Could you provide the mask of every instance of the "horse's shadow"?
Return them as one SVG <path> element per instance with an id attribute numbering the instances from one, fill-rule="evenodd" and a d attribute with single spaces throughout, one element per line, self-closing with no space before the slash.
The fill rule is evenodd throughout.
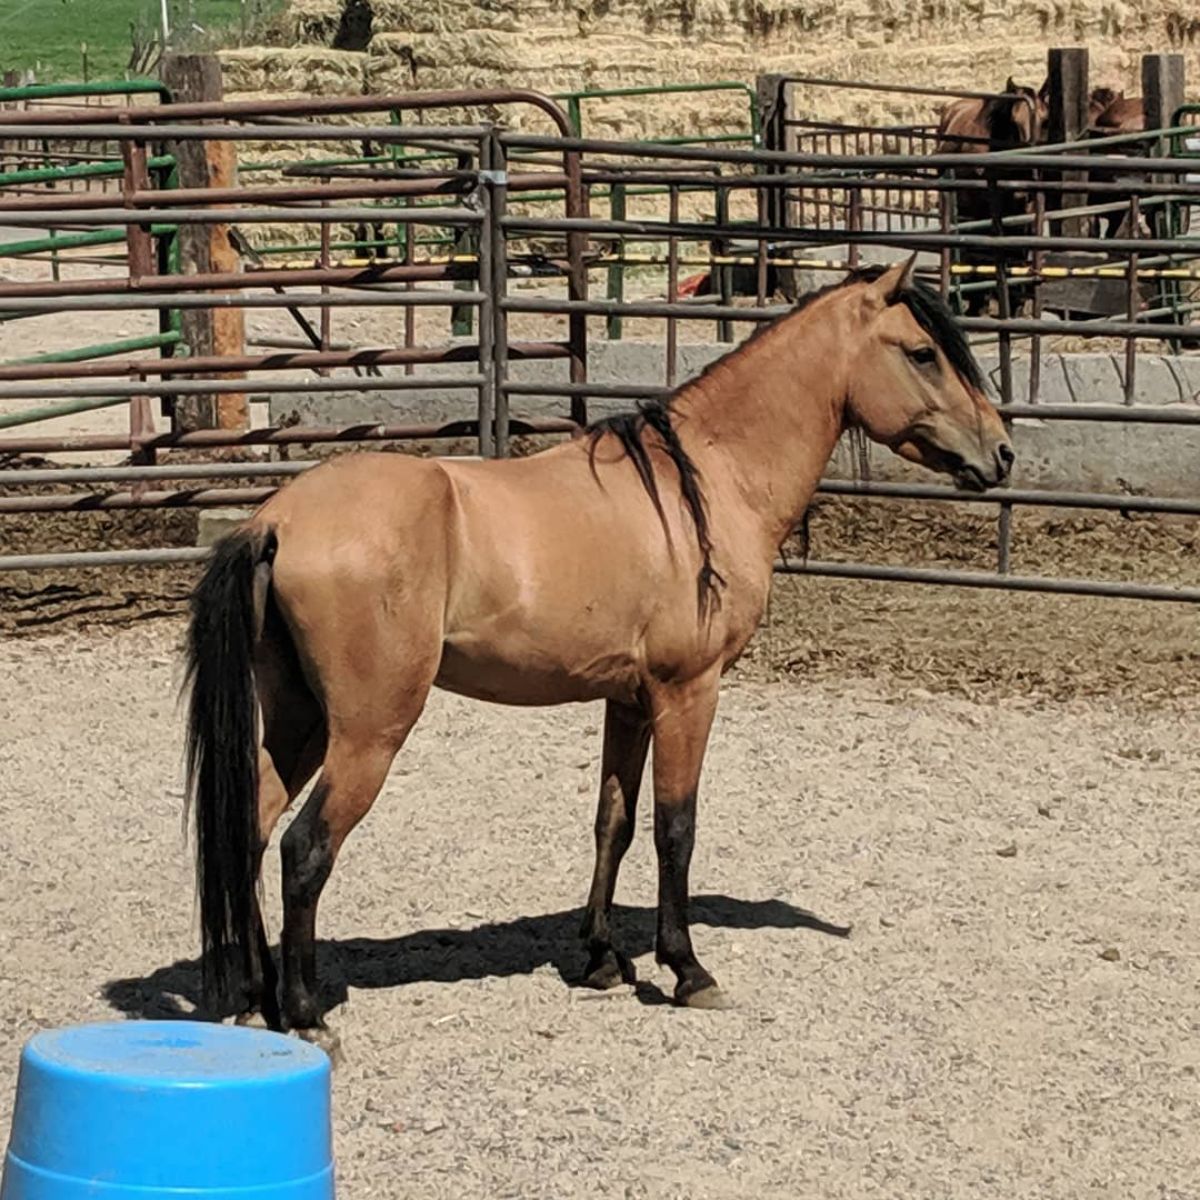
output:
<path id="1" fill-rule="evenodd" d="M 318 942 L 318 964 L 323 1012 L 345 1001 L 349 988 L 392 988 L 423 981 L 449 983 L 486 977 L 529 974 L 546 965 L 554 968 L 568 985 L 582 980 L 584 956 L 579 934 L 582 908 L 460 929 L 427 930 L 387 939 L 360 938 Z M 191 958 L 160 967 L 145 976 L 113 980 L 106 984 L 102 994 L 113 1007 L 130 1017 L 146 1019 L 204 1019 L 216 1016 L 203 1008 L 199 961 Z M 698 895 L 690 901 L 691 918 L 694 924 L 734 929 L 808 929 L 832 936 L 847 937 L 851 928 L 832 924 L 781 900 L 742 900 L 722 895 Z M 654 949 L 655 909 L 617 905 L 613 911 L 617 945 L 633 958 Z M 638 996 L 646 1003 L 661 1003 L 666 999 L 654 985 L 641 984 Z"/>

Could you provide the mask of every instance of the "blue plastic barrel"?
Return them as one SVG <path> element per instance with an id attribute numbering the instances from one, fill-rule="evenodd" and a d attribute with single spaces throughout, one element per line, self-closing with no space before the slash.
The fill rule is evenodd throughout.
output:
<path id="1" fill-rule="evenodd" d="M 22 1052 L 14 1116 L 0 1193 L 0 1200 L 139 1200 L 185 1194 L 191 1200 L 331 1200 L 334 1194 L 330 1097 L 330 1063 L 324 1052 L 302 1041 L 250 1028 L 178 1021 L 130 1022 L 88 1025 L 44 1032 L 32 1037 Z"/>

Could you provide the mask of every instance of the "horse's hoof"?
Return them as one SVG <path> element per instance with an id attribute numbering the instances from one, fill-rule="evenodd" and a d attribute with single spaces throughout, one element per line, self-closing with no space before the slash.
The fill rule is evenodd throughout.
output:
<path id="1" fill-rule="evenodd" d="M 678 1002 L 685 1007 L 703 1010 L 727 1010 L 734 1007 L 734 1001 L 714 983 L 684 996 L 679 998 Z"/>
<path id="2" fill-rule="evenodd" d="M 584 986 L 599 990 L 609 990 L 624 983 L 636 983 L 636 974 L 630 960 L 617 952 L 609 950 L 595 965 L 589 964 L 590 968 L 583 981 Z"/>
<path id="3" fill-rule="evenodd" d="M 318 1047 L 326 1053 L 335 1068 L 345 1062 L 340 1036 L 333 1030 L 324 1025 L 311 1028 L 296 1030 L 296 1036 L 309 1043 Z"/>
<path id="4" fill-rule="evenodd" d="M 250 1027 L 259 1029 L 270 1030 L 271 1026 L 262 1013 L 258 1011 L 251 1011 L 242 1013 L 236 1016 L 234 1024 L 238 1026 Z"/>

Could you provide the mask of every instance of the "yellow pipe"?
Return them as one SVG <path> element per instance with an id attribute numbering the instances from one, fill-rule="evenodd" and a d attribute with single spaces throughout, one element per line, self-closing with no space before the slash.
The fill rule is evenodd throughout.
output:
<path id="1" fill-rule="evenodd" d="M 1110 265 L 1087 267 L 1044 266 L 1036 273 L 1032 267 L 1015 265 L 1008 268 L 1007 273 L 1010 279 L 1032 278 L 1036 275 L 1044 279 L 1099 278 L 1126 280 L 1129 275 L 1127 268 Z M 678 266 L 712 267 L 717 266 L 756 266 L 760 260 L 754 256 L 715 255 L 707 257 L 679 256 L 676 260 Z M 778 258 L 766 258 L 766 265 L 785 268 L 833 271 L 850 270 L 849 263 L 829 260 Z M 626 253 L 619 257 L 590 264 L 591 269 L 606 269 L 611 265 L 640 266 L 666 266 L 670 262 L 666 255 Z M 1178 267 L 1138 268 L 1134 277 L 1143 279 L 1200 280 L 1200 270 Z M 970 277 L 993 277 L 998 273 L 995 265 L 950 264 L 950 275 Z M 475 264 L 478 260 L 476 255 L 461 254 L 423 259 L 414 265 L 425 266 Z M 384 260 L 350 258 L 339 260 L 331 265 L 345 268 L 378 266 Z M 310 269 L 312 260 L 286 260 L 281 266 L 294 269 Z"/>

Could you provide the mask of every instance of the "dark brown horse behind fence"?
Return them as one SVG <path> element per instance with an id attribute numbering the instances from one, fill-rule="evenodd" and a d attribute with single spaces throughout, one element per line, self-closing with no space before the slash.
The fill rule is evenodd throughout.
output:
<path id="1" fill-rule="evenodd" d="M 956 223 L 989 221 L 989 227 L 974 231 L 1000 236 L 1013 231 L 1002 223 L 1007 219 L 1028 213 L 1031 199 L 1026 192 L 993 186 L 1000 181 L 1019 178 L 1021 173 L 970 165 L 971 155 L 1033 147 L 1042 140 L 1047 113 L 1045 83 L 1040 90 L 1018 85 L 1009 77 L 1002 95 L 986 99 L 957 99 L 945 106 L 940 116 L 934 153 L 964 155 L 965 164 L 942 173 L 975 185 L 955 192 Z M 1024 251 L 974 248 L 961 253 L 962 263 L 995 272 L 998 268 L 1023 263 L 1027 256 Z M 975 288 L 966 294 L 966 311 L 973 316 L 985 311 L 995 289 Z M 969 282 L 981 283 L 988 275 L 981 273 L 980 277 L 968 277 Z M 985 190 L 977 186 L 981 181 L 990 184 Z"/>
<path id="2" fill-rule="evenodd" d="M 614 940 L 609 920 L 618 870 L 633 837 L 635 808 L 648 748 L 653 741 L 654 839 L 659 863 L 656 956 L 674 972 L 679 1004 L 716 1007 L 723 996 L 693 951 L 688 922 L 689 875 L 701 771 L 722 675 L 741 655 L 764 612 L 778 549 L 801 519 L 842 433 L 853 430 L 972 489 L 997 485 L 1008 475 L 1013 452 L 963 336 L 938 297 L 911 281 L 911 263 L 855 274 L 844 283 L 814 294 L 661 403 L 594 426 L 579 438 L 518 461 L 459 461 L 364 453 L 341 456 L 293 480 L 218 548 L 194 594 L 189 639 L 188 774 L 195 822 L 205 970 L 210 997 L 243 1015 L 260 1011 L 271 1025 L 320 1036 L 314 940 L 318 901 L 345 839 L 370 808 L 434 686 L 490 702 L 529 706 L 603 700 L 606 710 L 594 871 L 583 925 L 588 983 L 603 988 L 632 975 Z M 283 838 L 281 981 L 267 941 L 257 889 L 263 854 L 277 821 L 316 774 L 315 787 Z"/>

